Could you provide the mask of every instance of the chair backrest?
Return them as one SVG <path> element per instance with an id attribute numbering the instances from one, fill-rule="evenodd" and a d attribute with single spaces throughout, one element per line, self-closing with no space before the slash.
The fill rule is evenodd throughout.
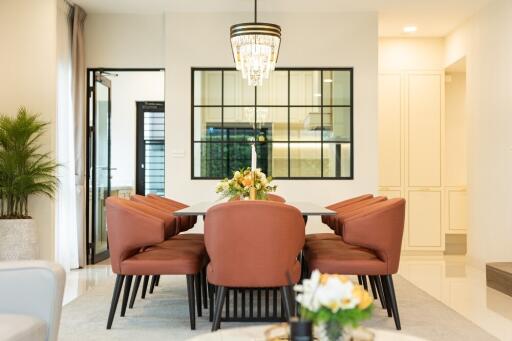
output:
<path id="1" fill-rule="evenodd" d="M 387 197 L 383 196 L 377 196 L 379 197 L 374 197 L 356 202 L 350 205 L 345 206 L 337 209 L 336 221 L 334 227 L 335 233 L 341 235 L 342 233 L 343 225 L 345 220 L 350 217 L 357 214 L 362 210 L 368 207 L 387 200 Z"/>
<path id="2" fill-rule="evenodd" d="M 112 269 L 114 273 L 121 274 L 121 262 L 126 259 L 137 253 L 141 248 L 159 243 L 163 241 L 165 236 L 165 220 L 159 216 L 159 213 L 155 213 L 156 210 L 139 203 L 116 197 L 110 197 L 106 199 L 106 214 L 108 230 L 109 247 Z"/>
<path id="3" fill-rule="evenodd" d="M 167 239 L 179 233 L 181 229 L 182 222 L 173 215 L 173 212 L 177 209 L 161 202 L 141 195 L 132 195 L 130 198 L 131 201 L 144 205 L 146 210 L 151 214 L 155 215 L 165 220 L 166 226 L 166 233 L 165 238 Z"/>
<path id="4" fill-rule="evenodd" d="M 153 194 L 148 194 L 145 198 L 149 199 L 153 202 L 163 206 L 167 209 L 171 209 L 173 211 L 185 208 L 190 206 L 183 203 L 167 198 L 163 197 Z M 183 232 L 190 229 L 194 227 L 194 226 L 197 221 L 197 216 L 183 216 L 179 217 L 175 217 L 178 219 L 179 231 Z"/>
<path id="5" fill-rule="evenodd" d="M 298 280 L 300 267 L 297 257 L 304 244 L 305 236 L 305 225 L 302 215 L 297 208 L 281 203 L 266 201 L 246 201 L 242 200 L 225 203 L 214 206 L 207 211 L 205 223 L 205 245 L 211 261 L 208 274 L 212 280 L 213 284 L 231 287 L 273 287 L 288 285 L 287 272 L 292 277 L 292 281 Z"/>
<path id="6" fill-rule="evenodd" d="M 393 274 L 397 272 L 399 264 L 404 226 L 405 212 L 405 200 L 401 198 L 397 198 L 381 202 L 365 208 L 365 209 L 345 220 L 343 228 L 343 238 L 347 243 L 364 247 L 374 250 L 379 258 L 383 261 L 387 263 L 388 274 Z"/>
<path id="7" fill-rule="evenodd" d="M 365 194 L 356 197 L 345 200 L 326 206 L 326 208 L 333 210 L 349 205 L 353 204 L 360 201 L 369 199 L 373 198 L 373 194 Z"/>
<path id="8" fill-rule="evenodd" d="M 8 261 L 0 262 L 0 314 L 5 314 L 28 315 L 43 320 L 46 324 L 48 332 L 45 340 L 52 341 L 57 341 L 61 313 L 66 274 L 63 268 L 59 264 L 36 260 L 34 261 Z"/>
<path id="9" fill-rule="evenodd" d="M 183 203 L 164 197 L 156 195 L 157 194 L 148 194 L 147 197 L 148 198 L 160 201 L 160 202 L 164 202 L 174 206 L 178 209 L 189 207 L 189 206 Z"/>
<path id="10" fill-rule="evenodd" d="M 267 195 L 267 200 L 277 202 L 285 203 L 286 201 L 284 197 L 275 194 L 269 193 Z"/>

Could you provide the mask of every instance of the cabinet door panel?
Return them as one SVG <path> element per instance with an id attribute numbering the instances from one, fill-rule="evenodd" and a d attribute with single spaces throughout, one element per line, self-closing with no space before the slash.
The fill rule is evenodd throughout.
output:
<path id="1" fill-rule="evenodd" d="M 384 196 L 385 196 L 389 199 L 398 198 L 402 197 L 401 192 L 400 190 L 388 189 L 382 189 L 380 190 L 379 191 L 379 195 Z"/>
<path id="2" fill-rule="evenodd" d="M 408 78 L 408 152 L 409 186 L 429 186 L 434 187 L 441 186 L 441 75 L 435 74 L 411 74 Z"/>
<path id="3" fill-rule="evenodd" d="M 411 190 L 408 194 L 407 211 L 408 209 L 408 237 L 409 241 L 408 245 L 414 247 L 441 247 L 441 191 L 431 191 Z"/>
<path id="4" fill-rule="evenodd" d="M 391 74 L 379 76 L 379 173 L 380 175 L 379 182 L 380 186 L 401 187 L 401 74 Z"/>
<path id="5" fill-rule="evenodd" d="M 468 225 L 467 218 L 468 211 L 467 210 L 467 193 L 464 191 L 448 191 L 448 199 L 449 203 L 448 212 L 449 212 L 448 217 L 449 222 L 448 223 L 450 230 L 466 230 Z"/>

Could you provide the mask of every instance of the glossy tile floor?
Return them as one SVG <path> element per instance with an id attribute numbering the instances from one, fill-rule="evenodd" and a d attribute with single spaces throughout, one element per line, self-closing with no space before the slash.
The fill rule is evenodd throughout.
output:
<path id="1" fill-rule="evenodd" d="M 467 265 L 464 257 L 456 256 L 408 256 L 401 259 L 400 274 L 415 285 L 501 340 L 512 340 L 512 298 L 497 291 L 486 287 L 484 269 L 480 269 Z M 80 270 L 75 270 L 68 273 L 64 298 L 64 304 L 68 303 L 93 287 L 109 279 L 112 275 L 108 261 L 101 264 L 93 265 Z"/>
<path id="2" fill-rule="evenodd" d="M 479 326 L 501 340 L 512 340 L 512 297 L 508 296 L 486 286 L 485 269 L 480 269 L 466 264 L 465 257 L 461 256 L 408 256 L 402 258 L 399 272 L 404 278 Z"/>

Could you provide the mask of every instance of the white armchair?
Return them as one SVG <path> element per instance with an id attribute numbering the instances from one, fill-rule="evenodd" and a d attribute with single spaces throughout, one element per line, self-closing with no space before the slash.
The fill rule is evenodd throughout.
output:
<path id="1" fill-rule="evenodd" d="M 54 263 L 42 261 L 18 261 L 14 262 L 0 262 L 0 340 L 14 340 L 18 341 L 31 340 L 44 340 L 53 341 L 57 340 L 65 281 L 65 273 L 62 267 Z"/>

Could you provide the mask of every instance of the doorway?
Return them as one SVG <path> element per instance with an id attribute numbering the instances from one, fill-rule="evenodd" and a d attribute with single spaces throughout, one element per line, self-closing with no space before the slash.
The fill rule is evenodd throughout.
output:
<path id="1" fill-rule="evenodd" d="M 164 123 L 164 69 L 120 69 L 92 68 L 87 71 L 88 92 L 87 113 L 88 117 L 87 144 L 87 170 L 86 233 L 87 263 L 93 264 L 109 258 L 107 233 L 108 229 L 105 211 L 105 200 L 110 196 L 117 196 L 127 198 L 136 193 L 146 194 L 145 190 L 150 189 L 152 193 L 163 195 L 163 177 L 165 173 L 165 164 L 163 160 L 165 138 Z M 146 110 L 146 118 L 142 120 L 142 137 L 146 127 L 156 129 L 149 129 L 150 136 L 144 141 L 148 145 L 142 154 L 152 158 L 147 166 L 150 168 L 142 178 L 140 177 L 139 162 L 140 149 L 139 136 L 139 108 Z M 155 152 L 160 153 L 158 158 L 153 157 Z M 144 188 L 143 192 L 138 191 L 139 187 Z M 153 179 L 159 180 L 153 185 Z M 157 172 L 160 178 L 154 177 Z M 158 165 L 152 163 L 159 161 Z"/>

